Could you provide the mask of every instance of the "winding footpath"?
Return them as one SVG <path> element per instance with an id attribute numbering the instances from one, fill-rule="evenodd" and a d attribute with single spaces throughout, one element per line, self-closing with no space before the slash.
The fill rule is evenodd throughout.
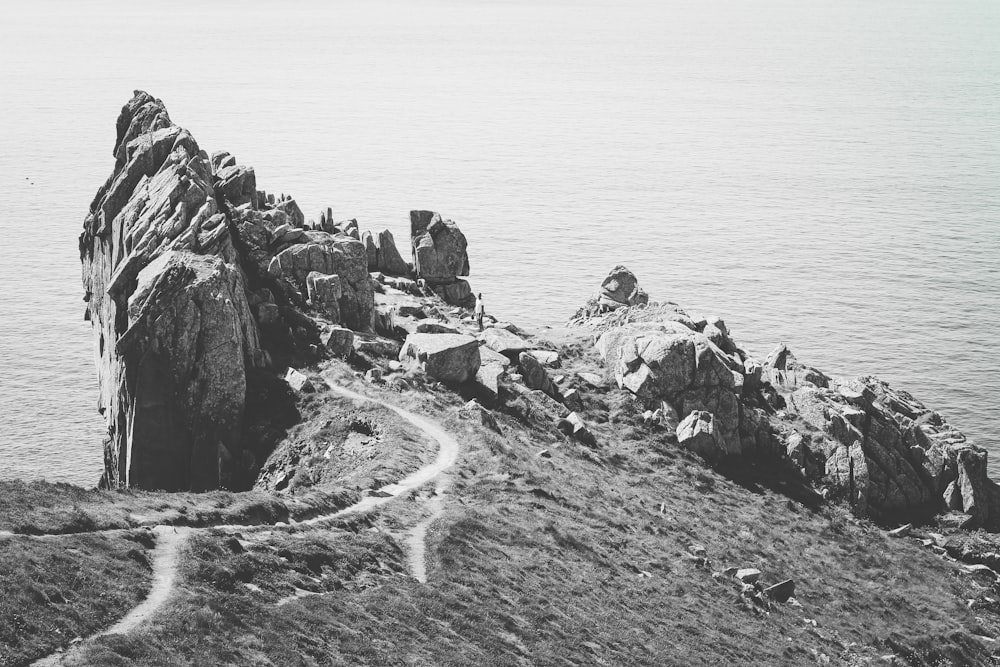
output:
<path id="1" fill-rule="evenodd" d="M 186 539 L 194 532 L 201 530 L 252 530 L 256 528 L 276 528 L 271 524 L 252 525 L 225 525 L 197 528 L 160 525 L 153 528 L 157 540 L 151 554 L 152 585 L 145 599 L 115 624 L 92 635 L 71 649 L 54 653 L 33 663 L 31 667 L 54 667 L 78 651 L 83 644 L 102 636 L 128 633 L 147 621 L 161 609 L 172 593 L 177 577 L 181 550 Z M 288 526 L 314 526 L 356 515 L 368 513 L 432 481 L 455 464 L 459 451 L 459 443 L 436 422 L 384 401 L 366 396 L 341 386 L 328 377 L 323 377 L 331 391 L 356 401 L 376 403 L 392 411 L 421 430 L 438 443 L 438 454 L 434 461 L 421 467 L 399 482 L 381 487 L 355 504 L 335 512 L 299 522 L 291 521 Z M 430 524 L 442 514 L 444 509 L 443 494 L 447 487 L 446 481 L 440 480 L 428 504 L 430 515 L 408 531 L 406 539 L 409 566 L 414 578 L 423 583 L 427 582 L 425 556 L 426 552 L 425 537 Z M 289 601 L 304 595 L 296 594 L 281 602 Z"/>

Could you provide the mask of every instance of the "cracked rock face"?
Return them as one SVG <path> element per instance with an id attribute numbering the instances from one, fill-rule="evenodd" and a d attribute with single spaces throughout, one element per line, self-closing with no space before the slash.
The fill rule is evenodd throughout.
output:
<path id="1" fill-rule="evenodd" d="M 100 389 L 100 407 L 108 426 L 103 483 L 108 486 L 203 490 L 226 484 L 231 468 L 239 458 L 247 371 L 261 362 L 257 329 L 247 305 L 245 281 L 230 234 L 228 220 L 217 204 L 210 161 L 189 133 L 172 123 L 162 103 L 140 90 L 123 108 L 117 122 L 114 171 L 94 198 L 80 238 L 83 286 L 94 333 Z"/>
<path id="2" fill-rule="evenodd" d="M 727 456 L 764 456 L 773 465 L 791 465 L 805 480 L 830 495 L 847 499 L 856 514 L 884 521 L 916 521 L 949 511 L 962 513 L 968 526 L 1000 528 L 1000 488 L 987 477 L 987 453 L 966 440 L 964 435 L 910 395 L 870 376 L 840 381 L 800 362 L 782 343 L 761 363 L 751 358 L 733 342 L 722 319 L 690 317 L 673 304 L 622 305 L 608 312 L 591 301 L 570 322 L 601 333 L 596 347 L 619 384 L 652 407 L 661 399 L 683 419 L 677 430 L 678 441 L 713 462 Z M 633 275 L 623 267 L 616 267 L 602 286 L 604 297 L 618 299 L 639 289 Z"/>

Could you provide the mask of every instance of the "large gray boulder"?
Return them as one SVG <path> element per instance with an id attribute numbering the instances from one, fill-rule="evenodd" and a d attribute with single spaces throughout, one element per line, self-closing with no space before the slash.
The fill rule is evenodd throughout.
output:
<path id="1" fill-rule="evenodd" d="M 635 275 L 625 267 L 620 265 L 615 267 L 603 281 L 596 298 L 600 306 L 610 309 L 615 309 L 627 306 L 642 305 L 648 303 L 648 295 L 639 286 Z"/>
<path id="2" fill-rule="evenodd" d="M 479 342 L 473 337 L 459 334 L 411 334 L 407 338 L 399 354 L 399 360 L 405 364 L 416 365 L 430 377 L 444 382 L 463 383 L 475 378 L 480 366 Z"/>
<path id="3" fill-rule="evenodd" d="M 411 242 L 415 276 L 423 280 L 444 300 L 449 304 L 470 308 L 475 305 L 475 298 L 468 283 L 458 277 L 469 275 L 469 260 L 467 252 L 467 240 L 454 221 L 444 219 L 436 212 L 415 210 L 410 212 L 411 226 Z"/>
<path id="4" fill-rule="evenodd" d="M 469 260 L 467 252 L 467 240 L 454 221 L 442 219 L 440 214 L 430 211 L 421 211 L 415 210 L 410 212 L 411 226 L 411 240 L 415 270 L 418 278 L 422 278 L 431 284 L 453 281 L 457 276 L 469 276 Z"/>
<path id="5" fill-rule="evenodd" d="M 517 361 L 520 354 L 531 349 L 531 343 L 511 332 L 505 329 L 494 327 L 487 327 L 481 335 L 481 338 L 485 346 L 494 351 L 505 356 L 512 362 Z"/>
<path id="6" fill-rule="evenodd" d="M 756 431 L 740 433 L 743 414 L 739 399 L 742 392 L 742 363 L 724 352 L 703 335 L 676 321 L 627 325 L 608 330 L 599 338 L 597 346 L 607 365 L 612 368 L 618 384 L 648 402 L 667 401 L 680 416 L 698 410 L 714 414 L 714 427 L 727 453 L 739 453 L 746 443 L 747 448 L 756 447 L 758 438 Z"/>
<path id="7" fill-rule="evenodd" d="M 100 408 L 108 427 L 103 484 L 107 486 L 202 490 L 230 484 L 243 458 L 243 440 L 248 370 L 263 363 L 256 323 L 249 310 L 244 279 L 227 220 L 216 204 L 217 195 L 231 202 L 252 203 L 252 172 L 237 173 L 224 155 L 219 160 L 223 191 L 217 193 L 213 185 L 212 164 L 190 134 L 171 122 L 163 103 L 139 90 L 118 115 L 114 172 L 94 198 L 80 238 L 87 317 L 93 325 L 100 392 Z"/>
<path id="8" fill-rule="evenodd" d="M 971 515 L 974 526 L 994 525 L 1000 522 L 1000 510 L 997 506 L 997 486 L 987 477 L 987 453 L 969 442 L 962 433 L 949 425 L 937 414 L 905 392 L 898 391 L 874 377 L 862 377 L 846 382 L 831 382 L 831 387 L 819 387 L 810 382 L 790 393 L 787 408 L 788 414 L 801 420 L 804 427 L 787 435 L 788 452 L 805 465 L 803 471 L 815 481 L 846 497 L 857 514 L 878 519 L 914 518 L 951 509 Z"/>

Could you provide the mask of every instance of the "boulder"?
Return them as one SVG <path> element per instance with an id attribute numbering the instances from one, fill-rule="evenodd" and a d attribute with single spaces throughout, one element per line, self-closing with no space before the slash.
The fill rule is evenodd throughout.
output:
<path id="1" fill-rule="evenodd" d="M 784 343 L 777 346 L 768 356 L 765 361 L 762 369 L 763 377 L 776 387 L 788 390 L 792 390 L 807 384 L 825 388 L 829 386 L 829 378 L 821 372 L 813 368 L 800 363 Z"/>
<path id="2" fill-rule="evenodd" d="M 466 419 L 473 419 L 486 427 L 500 434 L 501 430 L 493 414 L 475 400 L 471 400 L 460 408 L 458 412 L 459 417 Z"/>
<path id="3" fill-rule="evenodd" d="M 573 437 L 584 444 L 591 447 L 595 447 L 597 443 L 596 438 L 586 425 L 583 419 L 575 412 L 571 412 L 567 416 L 560 419 L 557 423 L 557 428 L 563 433 Z"/>
<path id="4" fill-rule="evenodd" d="M 624 266 L 619 265 L 615 267 L 603 281 L 597 296 L 597 300 L 600 306 L 610 309 L 614 309 L 648 303 L 648 295 L 638 286 L 638 282 L 634 274 Z"/>
<path id="5" fill-rule="evenodd" d="M 692 411 L 678 426 L 676 432 L 678 443 L 682 446 L 697 453 L 710 462 L 716 462 L 725 455 L 739 452 L 728 451 L 724 442 L 715 428 L 715 420 L 712 413 L 703 411 Z"/>
<path id="6" fill-rule="evenodd" d="M 377 270 L 389 275 L 398 276 L 407 276 L 410 272 L 410 267 L 403 259 L 400 254 L 395 243 L 392 233 L 388 229 L 379 233 L 376 243 L 376 262 Z"/>
<path id="7" fill-rule="evenodd" d="M 760 578 L 762 573 L 759 569 L 753 568 L 741 568 L 736 571 L 735 578 L 746 584 L 755 584 Z"/>
<path id="8" fill-rule="evenodd" d="M 411 334 L 407 338 L 399 355 L 399 360 L 405 364 L 416 364 L 430 377 L 444 382 L 463 383 L 475 378 L 480 366 L 479 344 L 473 337 L 457 334 Z"/>
<path id="9" fill-rule="evenodd" d="M 795 583 L 793 579 L 787 579 L 764 589 L 764 594 L 775 601 L 780 603 L 784 603 L 794 596 L 795 592 Z"/>
<path id="10" fill-rule="evenodd" d="M 512 362 L 517 361 L 521 353 L 527 351 L 531 348 L 531 344 L 515 334 L 505 329 L 491 327 L 484 330 L 481 337 L 485 346 L 492 350 L 505 356 Z"/>
<path id="11" fill-rule="evenodd" d="M 411 241 L 416 277 L 423 279 L 430 285 L 453 282 L 457 276 L 469 276 L 469 262 L 466 237 L 452 220 L 443 220 L 439 214 L 434 212 L 413 210 L 410 214 L 411 226 Z"/>
<path id="12" fill-rule="evenodd" d="M 469 282 L 458 278 L 448 282 L 436 282 L 430 285 L 431 290 L 449 305 L 453 305 L 468 309 L 472 309 L 475 305 L 476 300 Z"/>
<path id="13" fill-rule="evenodd" d="M 354 332 L 349 329 L 341 327 L 331 327 L 323 331 L 320 338 L 321 342 L 327 351 L 334 357 L 343 358 L 349 356 L 353 350 L 354 340 Z"/>
<path id="14" fill-rule="evenodd" d="M 558 352 L 551 350 L 534 349 L 526 351 L 545 367 L 554 368 L 558 368 L 560 365 L 560 357 Z"/>
<path id="15" fill-rule="evenodd" d="M 285 380 L 292 389 L 298 392 L 313 392 L 315 389 L 310 379 L 304 374 L 293 368 L 289 368 L 285 376 Z"/>
<path id="16" fill-rule="evenodd" d="M 437 320 L 427 319 L 423 319 L 416 322 L 415 327 L 415 333 L 448 334 L 458 334 L 459 332 L 454 328 Z"/>
<path id="17" fill-rule="evenodd" d="M 546 394 L 558 400 L 560 397 L 559 391 L 550 378 L 542 365 L 534 356 L 527 352 L 522 352 L 519 357 L 519 367 L 525 386 L 530 389 L 541 390 Z"/>
<path id="18" fill-rule="evenodd" d="M 326 275 L 313 271 L 308 274 L 307 283 L 308 297 L 314 308 L 324 314 L 332 322 L 337 324 L 340 320 L 340 313 L 339 302 L 343 294 L 343 290 L 340 277 L 336 275 Z"/>
<path id="19" fill-rule="evenodd" d="M 214 189 L 221 197 L 228 201 L 231 206 L 236 207 L 249 203 L 253 208 L 257 208 L 258 204 L 256 196 L 257 192 L 254 168 L 242 165 L 233 164 L 220 168 L 214 175 Z"/>

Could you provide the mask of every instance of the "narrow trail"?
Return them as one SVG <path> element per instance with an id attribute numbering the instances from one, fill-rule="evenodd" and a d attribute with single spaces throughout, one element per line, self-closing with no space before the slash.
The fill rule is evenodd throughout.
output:
<path id="1" fill-rule="evenodd" d="M 31 667 L 53 667 L 77 653 L 82 645 L 101 636 L 128 633 L 147 621 L 160 610 L 172 594 L 177 576 L 181 550 L 187 538 L 194 532 L 212 530 L 235 531 L 248 531 L 260 528 L 281 528 L 272 524 L 242 525 L 235 524 L 194 528 L 159 525 L 152 529 L 156 536 L 156 542 L 151 555 L 152 585 L 145 599 L 115 624 L 88 637 L 84 641 L 65 651 L 56 652 L 33 663 Z M 389 409 L 421 430 L 438 443 L 438 455 L 434 461 L 418 469 L 398 482 L 381 487 L 355 504 L 332 513 L 315 517 L 299 522 L 291 521 L 286 527 L 313 526 L 372 511 L 432 481 L 456 462 L 460 448 L 458 442 L 448 432 L 435 422 L 387 402 L 366 396 L 336 384 L 330 377 L 323 377 L 332 392 L 354 400 L 375 403 Z M 408 564 L 414 578 L 426 584 L 425 537 L 430 524 L 444 512 L 443 495 L 447 484 L 441 480 L 427 504 L 432 514 L 408 531 L 406 540 Z M 297 592 L 279 602 L 286 603 L 305 596 Z M 94 532 L 122 532 L 115 530 Z"/>

